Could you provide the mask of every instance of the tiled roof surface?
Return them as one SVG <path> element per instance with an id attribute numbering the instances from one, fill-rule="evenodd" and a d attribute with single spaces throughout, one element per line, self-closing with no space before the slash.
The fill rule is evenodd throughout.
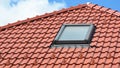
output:
<path id="1" fill-rule="evenodd" d="M 33 18 L 28 19 L 11 24 L 9 24 L 0 28 L 0 68 L 120 68 L 120 19 L 120 13 L 116 11 L 112 10 L 108 8 L 104 8 L 103 6 L 99 6 L 94 4 L 84 4 L 66 9 L 62 9 L 62 10 L 47 14 L 41 16 L 37 16 Z M 93 23 L 96 27 L 95 33 L 89 48 L 63 48 L 62 47 L 58 48 L 50 48 L 50 46 L 60 28 L 63 23 L 72 23 L 76 24 L 81 23 Z"/>

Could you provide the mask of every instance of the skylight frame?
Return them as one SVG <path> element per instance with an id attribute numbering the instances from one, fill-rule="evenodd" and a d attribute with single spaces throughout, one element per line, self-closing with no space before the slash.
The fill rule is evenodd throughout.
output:
<path id="1" fill-rule="evenodd" d="M 92 38 L 92 33 L 93 35 L 94 31 L 95 28 L 93 24 L 63 24 L 58 33 L 53 42 L 55 44 L 89 44 L 90 43 Z M 59 40 L 59 38 L 60 38 L 63 31 L 64 31 L 65 27 L 67 27 L 68 26 L 89 26 L 89 29 L 87 34 L 85 38 L 85 40 Z"/>

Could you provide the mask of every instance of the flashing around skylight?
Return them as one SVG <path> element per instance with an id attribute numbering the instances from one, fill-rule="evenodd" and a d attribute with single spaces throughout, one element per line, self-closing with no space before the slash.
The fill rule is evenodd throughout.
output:
<path id="1" fill-rule="evenodd" d="M 57 35 L 54 40 L 52 44 L 52 46 L 58 47 L 62 47 L 60 46 L 65 47 L 63 46 L 68 47 L 66 46 L 71 47 L 69 46 L 74 47 L 76 47 L 81 46 L 79 47 L 84 47 L 85 44 L 85 48 L 87 45 L 88 47 L 91 41 L 92 37 L 92 36 L 94 33 L 95 26 L 92 24 L 63 24 Z"/>

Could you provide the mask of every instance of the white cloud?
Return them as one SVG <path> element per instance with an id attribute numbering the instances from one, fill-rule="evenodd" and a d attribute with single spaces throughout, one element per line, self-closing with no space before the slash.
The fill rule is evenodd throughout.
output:
<path id="1" fill-rule="evenodd" d="M 22 20 L 28 18 L 33 17 L 37 15 L 40 15 L 45 13 L 55 11 L 53 10 L 58 10 L 67 6 L 65 4 L 64 2 L 60 3 L 55 2 L 51 3 L 48 2 L 48 0 L 19 0 L 17 4 L 15 6 L 14 3 L 11 7 L 11 4 L 10 6 L 11 0 L 4 0 L 0 0 L 0 26 L 6 25 L 8 23 L 12 23 L 18 20 Z M 12 0 L 13 1 L 17 2 L 17 0 Z"/>

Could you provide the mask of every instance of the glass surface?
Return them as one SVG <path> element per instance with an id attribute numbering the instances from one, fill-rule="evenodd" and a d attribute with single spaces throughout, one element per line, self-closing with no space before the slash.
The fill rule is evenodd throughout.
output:
<path id="1" fill-rule="evenodd" d="M 90 26 L 85 26 L 79 25 L 81 26 L 78 25 L 76 26 L 65 26 L 65 27 L 62 33 L 59 38 L 59 40 L 85 40 L 87 34 Z"/>

